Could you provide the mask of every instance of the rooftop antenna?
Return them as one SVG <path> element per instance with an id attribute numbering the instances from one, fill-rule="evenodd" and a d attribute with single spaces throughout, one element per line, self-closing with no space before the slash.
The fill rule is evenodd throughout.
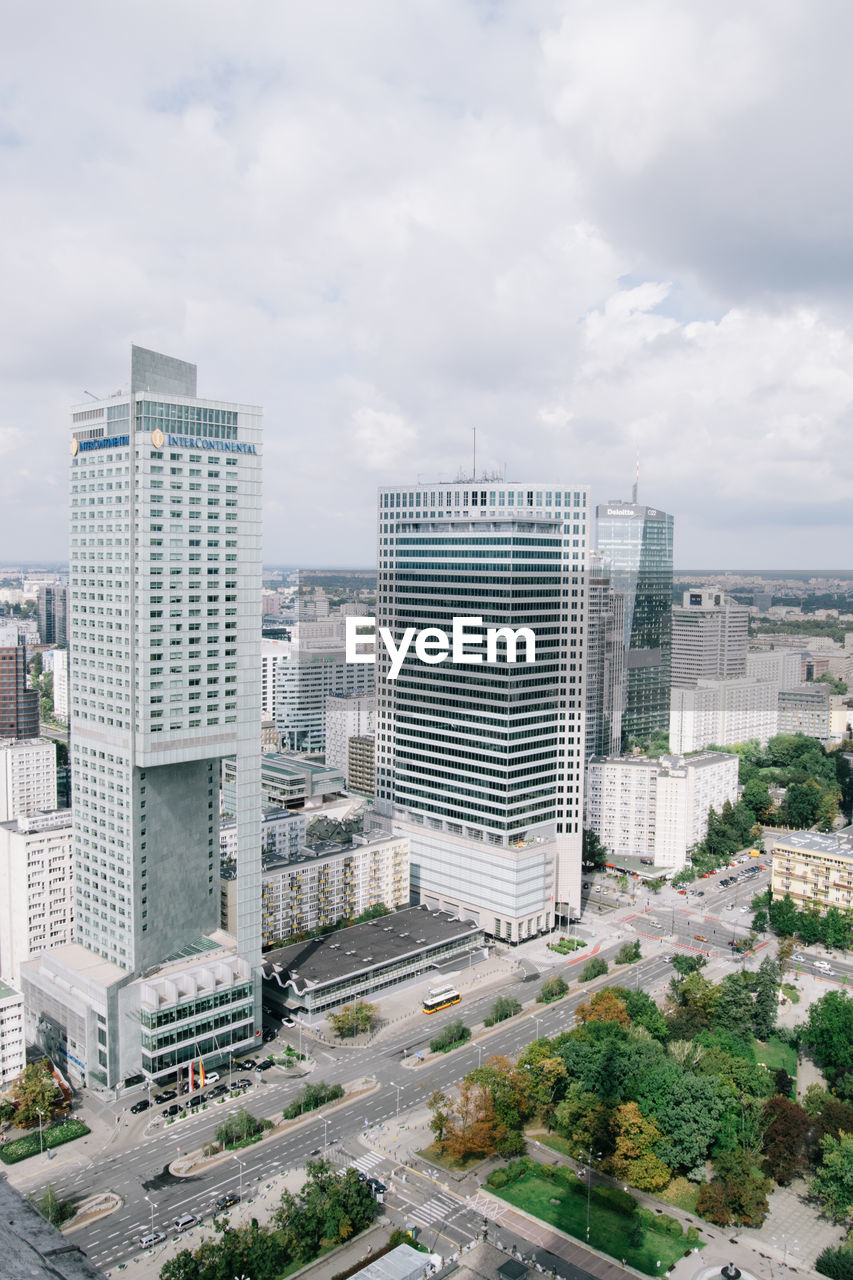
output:
<path id="1" fill-rule="evenodd" d="M 636 464 L 635 479 L 632 491 L 632 502 L 636 505 L 638 501 L 638 492 L 639 478 L 640 460 L 638 454 Z"/>
<path id="2" fill-rule="evenodd" d="M 472 480 L 476 481 L 476 428 L 472 428 L 473 438 L 473 463 Z"/>

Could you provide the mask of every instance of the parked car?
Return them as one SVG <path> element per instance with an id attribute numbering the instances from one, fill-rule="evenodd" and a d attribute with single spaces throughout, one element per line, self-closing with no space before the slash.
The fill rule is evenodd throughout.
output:
<path id="1" fill-rule="evenodd" d="M 153 1247 L 166 1240 L 166 1234 L 160 1231 L 147 1232 L 140 1240 L 140 1247 L 145 1250 Z"/>
<path id="2" fill-rule="evenodd" d="M 268 1028 L 263 1031 L 262 1037 L 263 1043 L 269 1043 L 275 1040 L 277 1035 L 276 1031 L 272 1028 Z"/>
<path id="3" fill-rule="evenodd" d="M 208 1101 L 207 1095 L 201 1093 L 192 1097 L 189 1101 L 187 1105 L 192 1108 L 200 1106 Z"/>
<path id="4" fill-rule="evenodd" d="M 154 1099 L 155 1104 L 160 1105 L 176 1098 L 177 1094 L 175 1090 L 168 1089 L 155 1094 Z"/>
<path id="5" fill-rule="evenodd" d="M 217 1212 L 221 1212 L 230 1207 L 240 1202 L 240 1195 L 235 1192 L 228 1192 L 219 1196 L 215 1202 L 215 1208 Z"/>
<path id="6" fill-rule="evenodd" d="M 214 1087 L 210 1092 L 209 1097 L 214 1098 L 221 1096 L 227 1093 L 229 1088 L 227 1082 L 221 1082 Z"/>
<path id="7" fill-rule="evenodd" d="M 250 1057 L 239 1061 L 237 1065 L 240 1069 L 249 1070 L 255 1069 L 258 1061 Z"/>
<path id="8" fill-rule="evenodd" d="M 151 1105 L 148 1099 L 145 1098 L 138 1101 L 130 1107 L 131 1114 L 138 1114 L 147 1110 Z"/>
<path id="9" fill-rule="evenodd" d="M 217 1083 L 220 1079 L 220 1074 L 215 1071 L 205 1072 L 205 1079 L 207 1083 Z"/>
<path id="10" fill-rule="evenodd" d="M 276 1064 L 270 1059 L 266 1059 L 258 1063 L 255 1071 L 264 1072 L 271 1068 Z"/>
<path id="11" fill-rule="evenodd" d="M 162 1114 L 167 1117 L 177 1116 L 183 1109 L 182 1105 L 173 1102 L 170 1106 L 165 1107 Z"/>
<path id="12" fill-rule="evenodd" d="M 175 1229 L 180 1232 L 185 1231 L 198 1224 L 199 1218 L 192 1213 L 188 1213 L 181 1216 L 175 1220 Z"/>

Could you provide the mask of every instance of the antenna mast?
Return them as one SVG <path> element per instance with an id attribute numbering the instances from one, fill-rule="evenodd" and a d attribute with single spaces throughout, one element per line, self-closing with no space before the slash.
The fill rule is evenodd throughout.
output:
<path id="1" fill-rule="evenodd" d="M 632 492 L 632 502 L 636 505 L 638 501 L 638 492 L 639 478 L 640 460 L 638 454 L 636 465 L 635 479 Z"/>
<path id="2" fill-rule="evenodd" d="M 473 459 L 472 480 L 476 480 L 476 428 L 472 428 L 473 438 Z"/>

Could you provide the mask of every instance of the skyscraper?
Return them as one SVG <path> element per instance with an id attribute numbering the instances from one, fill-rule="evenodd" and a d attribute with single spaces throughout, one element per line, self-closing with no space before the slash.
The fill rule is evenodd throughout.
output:
<path id="1" fill-rule="evenodd" d="M 488 933 L 516 942 L 550 927 L 556 912 L 573 914 L 579 911 L 584 717 L 583 680 L 587 490 L 548 482 L 520 484 L 485 480 L 382 489 L 379 494 L 377 628 L 388 627 L 398 644 L 406 627 L 453 629 L 453 617 L 482 619 L 481 627 L 529 628 L 535 635 L 535 662 L 511 661 L 502 647 L 490 663 L 483 649 L 470 661 L 421 661 L 411 649 L 394 679 L 387 651 L 377 645 L 377 722 L 376 809 L 411 837 L 412 889 L 420 901 L 454 910 L 481 923 Z"/>
<path id="2" fill-rule="evenodd" d="M 621 746 L 624 663 L 623 639 L 624 633 L 624 596 L 613 589 L 609 569 L 599 552 L 591 552 L 586 589 L 586 649 L 585 664 L 586 712 L 585 757 L 587 763 L 593 755 L 611 755 L 619 752 Z"/>
<path id="3" fill-rule="evenodd" d="M 130 392 L 73 411 L 71 448 L 70 699 L 73 778 L 76 942 L 24 967 L 28 1010 L 43 1041 L 68 1057 L 69 1070 L 109 1083 L 141 1068 L 155 1078 L 199 1055 L 224 1056 L 231 1045 L 253 1040 L 256 1010 L 253 974 L 260 962 L 260 622 L 261 552 L 260 471 L 261 410 L 197 398 L 195 365 L 133 347 Z M 239 898 L 237 947 L 215 934 L 219 924 L 218 787 L 221 757 L 236 756 Z M 193 1020 L 181 1005 L 181 993 L 192 989 L 195 1015 L 202 1015 L 210 986 L 210 1008 L 223 1011 Z M 156 1027 L 187 1018 L 185 1027 L 164 1037 Z M 157 966 L 168 972 L 158 988 Z"/>
<path id="4" fill-rule="evenodd" d="M 597 507 L 597 548 L 609 563 L 612 587 L 624 595 L 624 689 L 622 731 L 623 742 L 646 741 L 654 731 L 668 732 L 669 723 L 673 562 L 673 517 L 662 511 L 635 503 L 611 502 Z"/>
<path id="5" fill-rule="evenodd" d="M 711 590 L 693 589 L 684 592 L 681 605 L 672 607 L 672 688 L 695 688 L 699 680 L 728 680 L 741 678 L 745 675 L 748 640 L 748 609 L 717 588 Z"/>
<path id="6" fill-rule="evenodd" d="M 38 586 L 37 610 L 39 635 L 42 645 L 56 645 L 64 649 L 67 644 L 68 587 L 57 583 L 49 583 Z"/>

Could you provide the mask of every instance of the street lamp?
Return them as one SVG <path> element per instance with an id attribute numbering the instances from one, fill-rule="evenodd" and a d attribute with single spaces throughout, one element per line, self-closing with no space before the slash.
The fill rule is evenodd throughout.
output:
<path id="1" fill-rule="evenodd" d="M 586 1235 L 586 1242 L 589 1243 L 590 1233 L 590 1215 L 591 1193 L 591 1182 L 592 1168 L 591 1161 L 594 1153 L 596 1160 L 601 1158 L 601 1153 L 595 1153 L 589 1150 L 587 1164 L 587 1192 Z"/>
<path id="2" fill-rule="evenodd" d="M 541 1022 L 541 1018 L 534 1016 L 533 1020 L 536 1025 L 537 1029 L 536 1038 L 539 1039 L 539 1029 Z"/>
<path id="3" fill-rule="evenodd" d="M 324 1125 L 324 1149 L 326 1149 L 328 1145 L 327 1138 L 327 1127 L 329 1122 L 325 1115 L 321 1117 Z"/>
<path id="4" fill-rule="evenodd" d="M 155 1204 L 148 1195 L 145 1195 L 144 1198 L 150 1205 L 151 1217 L 151 1221 L 150 1230 L 153 1235 L 154 1229 L 154 1220 Z"/>
<path id="5" fill-rule="evenodd" d="M 233 1157 L 239 1165 L 240 1172 L 239 1175 L 239 1197 L 242 1203 L 242 1182 L 244 1163 L 237 1155 L 233 1155 Z"/>
<path id="6" fill-rule="evenodd" d="M 396 1115 L 399 1116 L 400 1110 L 400 1094 L 403 1087 L 397 1084 L 392 1083 L 392 1087 L 394 1087 L 397 1092 L 397 1096 Z"/>

